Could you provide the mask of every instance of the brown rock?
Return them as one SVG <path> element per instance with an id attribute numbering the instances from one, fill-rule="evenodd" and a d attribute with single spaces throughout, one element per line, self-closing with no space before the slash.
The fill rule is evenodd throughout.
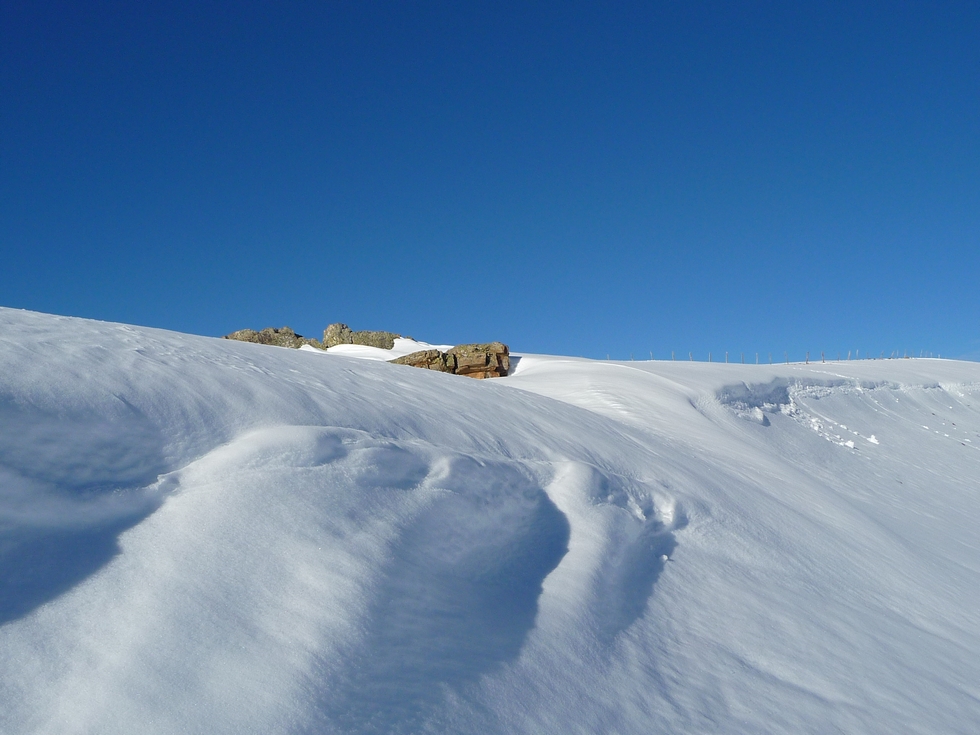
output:
<path id="1" fill-rule="evenodd" d="M 259 343 L 259 334 L 257 331 L 250 329 L 243 329 L 224 336 L 223 339 L 228 339 L 247 342 Z"/>
<path id="2" fill-rule="evenodd" d="M 330 324 L 324 331 L 323 338 L 323 344 L 326 349 L 340 344 L 352 344 L 351 337 L 352 331 L 346 324 L 340 323 Z"/>
<path id="3" fill-rule="evenodd" d="M 291 348 L 298 348 L 307 343 L 322 350 L 322 344 L 316 339 L 305 338 L 297 334 L 290 327 L 286 326 L 279 329 L 273 328 L 267 328 L 258 332 L 250 329 L 239 330 L 223 337 L 226 339 Z"/>
<path id="4" fill-rule="evenodd" d="M 509 347 L 500 342 L 457 345 L 447 353 L 454 357 L 456 362 L 456 374 L 480 379 L 506 376 L 509 370 Z"/>
<path id="5" fill-rule="evenodd" d="M 480 379 L 506 376 L 509 370 L 509 348 L 501 342 L 459 345 L 444 353 L 435 349 L 419 351 L 390 361 L 395 364 L 402 364 Z"/>
<path id="6" fill-rule="evenodd" d="M 328 326 L 324 332 L 323 344 L 326 349 L 340 344 L 353 344 L 376 347 L 383 349 L 392 349 L 394 345 L 394 340 L 401 336 L 392 332 L 363 330 L 359 331 L 352 331 L 346 324 L 336 323 Z"/>
<path id="7" fill-rule="evenodd" d="M 402 364 L 420 368 L 436 370 L 442 372 L 454 372 L 455 366 L 455 362 L 449 360 L 448 354 L 436 349 L 429 349 L 415 352 L 389 361 L 394 364 Z"/>
<path id="8" fill-rule="evenodd" d="M 391 350 L 394 346 L 394 340 L 401 336 L 393 332 L 377 331 L 354 331 L 351 336 L 352 344 L 369 346 Z"/>

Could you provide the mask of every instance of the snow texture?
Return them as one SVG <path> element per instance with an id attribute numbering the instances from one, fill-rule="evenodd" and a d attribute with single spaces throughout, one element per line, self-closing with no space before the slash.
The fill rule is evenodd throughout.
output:
<path id="1" fill-rule="evenodd" d="M 0 732 L 9 733 L 964 733 L 980 731 L 980 365 L 953 361 L 903 360 L 767 366 L 656 362 L 615 362 L 523 355 L 510 378 L 480 381 L 384 363 L 372 352 L 292 350 L 0 308 Z"/>

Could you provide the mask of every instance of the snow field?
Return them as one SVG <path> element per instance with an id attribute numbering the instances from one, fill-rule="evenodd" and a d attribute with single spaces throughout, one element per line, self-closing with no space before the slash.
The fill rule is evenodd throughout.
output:
<path id="1" fill-rule="evenodd" d="M 377 354 L 310 353 L 0 308 L 0 731 L 22 733 L 743 732 L 973 733 L 980 722 L 980 556 L 974 530 L 980 515 L 980 365 L 930 360 L 775 366 L 668 363 L 615 363 L 525 355 L 510 378 L 479 382 L 380 362 Z"/>

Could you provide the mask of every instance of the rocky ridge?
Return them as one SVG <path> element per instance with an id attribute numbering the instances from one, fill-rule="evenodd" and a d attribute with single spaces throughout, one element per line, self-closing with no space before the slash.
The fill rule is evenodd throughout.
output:
<path id="1" fill-rule="evenodd" d="M 421 350 L 389 361 L 394 364 L 399 364 L 480 379 L 506 376 L 510 370 L 509 347 L 502 342 L 459 344 L 446 352 L 436 349 Z M 290 348 L 297 348 L 307 345 L 323 350 L 346 344 L 369 346 L 389 350 L 393 349 L 394 343 L 401 335 L 392 332 L 363 330 L 355 331 L 344 323 L 333 323 L 325 329 L 322 341 L 298 335 L 288 326 L 260 330 L 245 329 L 223 336 L 227 339 Z"/>

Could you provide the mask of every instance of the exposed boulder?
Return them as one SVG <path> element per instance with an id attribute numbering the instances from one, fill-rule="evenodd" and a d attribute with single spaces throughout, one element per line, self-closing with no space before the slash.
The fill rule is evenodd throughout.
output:
<path id="1" fill-rule="evenodd" d="M 330 324 L 324 331 L 323 338 L 323 344 L 326 349 L 340 344 L 352 344 L 352 331 L 346 324 L 338 323 Z"/>
<path id="2" fill-rule="evenodd" d="M 324 348 L 318 340 L 304 337 L 295 333 L 291 328 L 285 326 L 279 329 L 273 328 L 266 328 L 260 331 L 249 329 L 239 330 L 223 337 L 229 339 L 246 342 L 292 348 L 298 348 L 306 344 L 320 349 Z"/>
<path id="3" fill-rule="evenodd" d="M 459 345 L 445 352 L 435 349 L 419 351 L 388 361 L 395 364 L 402 364 L 480 379 L 506 376 L 509 370 L 509 348 L 504 344 L 499 342 Z"/>
<path id="4" fill-rule="evenodd" d="M 324 348 L 328 348 L 343 344 L 352 344 L 376 347 L 391 350 L 394 346 L 394 340 L 402 336 L 393 332 L 379 331 L 353 331 L 346 324 L 336 323 L 328 326 L 324 331 L 323 344 Z"/>
<path id="5" fill-rule="evenodd" d="M 510 368 L 508 346 L 500 342 L 457 345 L 448 351 L 448 355 L 454 358 L 456 364 L 455 373 L 479 379 L 506 376 Z"/>
<path id="6" fill-rule="evenodd" d="M 431 349 L 414 352 L 390 361 L 388 361 L 394 364 L 402 364 L 420 368 L 429 369 L 445 372 L 454 372 L 455 368 L 455 360 L 450 360 L 448 354 L 437 349 Z"/>
<path id="7" fill-rule="evenodd" d="M 352 344 L 369 346 L 391 350 L 394 346 L 394 340 L 400 337 L 400 335 L 392 332 L 378 331 L 354 331 L 351 336 L 352 338 Z"/>

